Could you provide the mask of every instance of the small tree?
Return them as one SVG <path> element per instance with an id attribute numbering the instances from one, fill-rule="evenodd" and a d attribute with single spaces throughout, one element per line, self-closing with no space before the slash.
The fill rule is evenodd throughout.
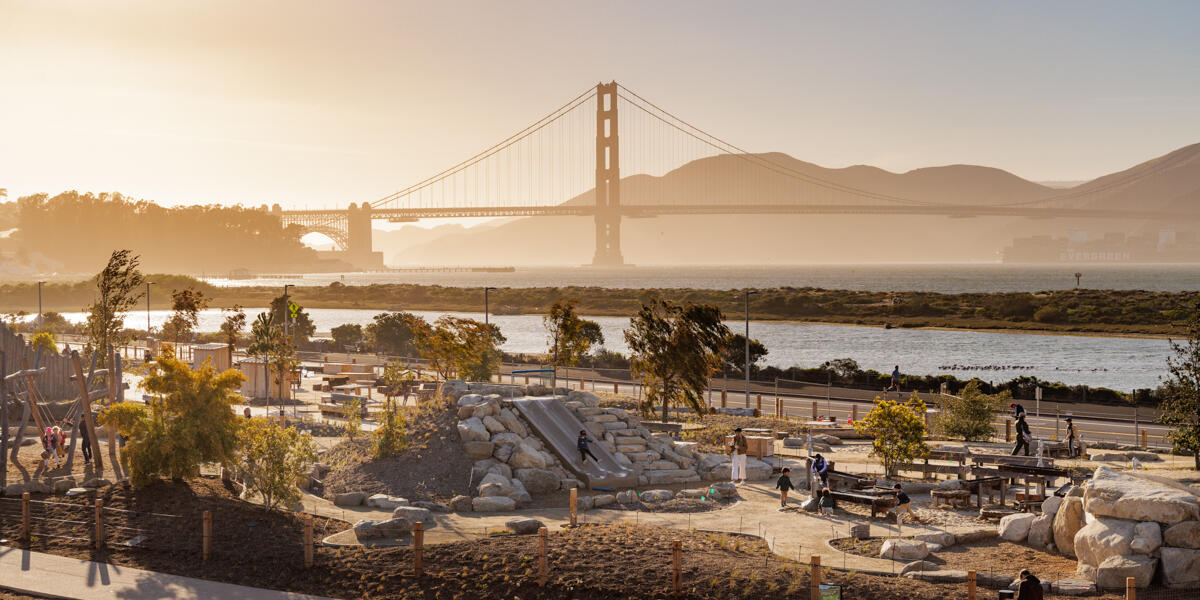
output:
<path id="1" fill-rule="evenodd" d="M 721 352 L 722 367 L 723 371 L 731 376 L 744 376 L 746 356 L 746 337 L 742 334 L 733 334 L 726 340 Z M 750 366 L 752 374 L 757 370 L 756 364 L 768 354 L 767 347 L 756 339 L 750 339 Z"/>
<path id="2" fill-rule="evenodd" d="M 719 309 L 713 306 L 688 304 L 681 306 L 662 300 L 653 300 L 643 305 L 624 334 L 631 351 L 631 369 L 642 381 L 645 387 L 647 400 L 642 406 L 643 414 L 649 414 L 655 404 L 661 404 L 663 421 L 667 420 L 669 407 L 673 403 L 686 405 L 698 414 L 704 411 L 703 396 L 710 374 L 720 366 L 720 352 L 730 334 Z"/>
<path id="3" fill-rule="evenodd" d="M 235 304 L 230 308 L 222 310 L 226 315 L 220 326 L 221 333 L 225 336 L 226 344 L 228 345 L 231 359 L 235 352 L 238 340 L 247 323 L 247 317 L 243 309 L 240 305 Z"/>
<path id="4" fill-rule="evenodd" d="M 331 333 L 332 338 L 339 348 L 343 348 L 347 346 L 353 346 L 357 347 L 363 340 L 363 327 L 359 324 L 344 324 L 332 328 Z"/>
<path id="5" fill-rule="evenodd" d="M 260 313 L 251 328 L 251 341 L 247 349 L 249 355 L 265 360 L 269 364 L 268 377 L 279 387 L 281 402 L 283 398 L 283 384 L 288 381 L 290 373 L 296 368 L 295 351 L 290 339 L 284 335 L 282 328 L 275 322 L 271 313 Z M 270 391 L 268 387 L 267 397 L 270 398 Z"/>
<path id="6" fill-rule="evenodd" d="M 86 323 L 88 338 L 88 351 L 100 350 L 100 362 L 107 365 L 107 358 L 113 347 L 126 341 L 124 322 L 124 315 L 142 298 L 144 278 L 139 269 L 139 257 L 126 250 L 113 251 L 106 266 L 96 277 L 97 299 L 85 310 L 88 314 Z"/>
<path id="7" fill-rule="evenodd" d="M 308 341 L 315 332 L 316 328 L 309 315 L 302 307 L 295 317 L 291 317 L 288 298 L 282 295 L 273 299 L 270 305 L 270 311 L 275 323 L 279 324 L 282 331 L 286 319 L 287 325 L 287 336 L 291 338 L 291 342 L 297 346 Z"/>
<path id="8" fill-rule="evenodd" d="M 362 400 L 357 396 L 353 396 L 343 404 L 345 420 L 345 434 L 348 440 L 353 441 L 361 431 L 362 413 Z"/>
<path id="9" fill-rule="evenodd" d="M 603 345 L 604 339 L 599 324 L 593 321 L 580 318 L 575 311 L 576 300 L 559 300 L 554 303 L 542 321 L 548 333 L 548 346 L 552 366 L 574 366 L 582 357 L 586 356 L 594 345 Z"/>
<path id="10" fill-rule="evenodd" d="M 487 381 L 498 369 L 501 356 L 499 348 L 506 340 L 496 325 L 484 323 L 471 319 L 443 315 L 434 325 L 420 328 L 417 333 L 417 343 L 423 357 L 429 360 L 433 369 L 442 379 L 448 379 L 454 372 L 461 378 L 477 381 Z"/>
<path id="11" fill-rule="evenodd" d="M 189 287 L 184 289 L 172 291 L 172 307 L 173 313 L 164 324 L 162 328 L 163 336 L 171 339 L 178 343 L 180 339 L 190 337 L 198 323 L 199 312 L 207 308 L 209 301 L 202 292 Z"/>
<path id="12" fill-rule="evenodd" d="M 392 312 L 378 314 L 373 317 L 373 322 L 364 327 L 364 336 L 371 349 L 376 352 L 397 356 L 415 356 L 419 351 L 417 347 L 418 334 L 429 326 L 422 318 L 407 312 Z"/>
<path id="13" fill-rule="evenodd" d="M 372 433 L 372 455 L 376 458 L 384 458 L 397 455 L 407 447 L 407 421 L 393 401 L 389 400 L 385 405 L 384 409 L 379 416 L 379 425 Z"/>
<path id="14" fill-rule="evenodd" d="M 244 378 L 240 372 L 228 370 L 219 374 L 208 364 L 194 370 L 176 358 L 169 346 L 151 366 L 142 386 L 154 396 L 148 402 L 148 416 L 142 421 L 134 419 L 129 427 L 132 434 L 124 450 L 129 460 L 132 483 L 141 488 L 161 476 L 181 479 L 195 475 L 201 463 L 212 462 L 232 467 L 236 459 L 237 435 L 241 424 L 231 407 L 245 401 L 237 392 Z"/>
<path id="15" fill-rule="evenodd" d="M 993 433 L 992 421 L 996 411 L 1010 402 L 1012 394 L 1008 389 L 999 394 L 991 395 L 981 392 L 978 380 L 973 380 L 961 391 L 961 396 L 943 395 L 936 396 L 939 411 L 933 422 L 934 428 L 941 435 L 954 438 L 960 437 L 967 441 L 978 441 L 987 440 Z"/>
<path id="16" fill-rule="evenodd" d="M 1195 469 L 1200 471 L 1200 307 L 1195 308 L 1188 323 L 1188 338 L 1182 343 L 1170 342 L 1174 356 L 1167 358 L 1169 376 L 1163 387 L 1163 397 L 1159 404 L 1159 422 L 1173 428 L 1167 434 L 1175 452 L 1193 455 Z"/>
<path id="17" fill-rule="evenodd" d="M 30 344 L 35 350 L 44 351 L 50 355 L 57 356 L 59 353 L 54 335 L 47 331 L 42 331 L 34 335 L 30 340 Z"/>
<path id="18" fill-rule="evenodd" d="M 243 424 L 238 437 L 238 450 L 240 469 L 248 490 L 258 495 L 266 510 L 293 505 L 300 500 L 301 494 L 297 486 L 302 480 L 316 456 L 312 437 L 292 427 L 283 427 L 267 419 L 257 418 Z"/>
<path id="19" fill-rule="evenodd" d="M 884 399 L 877 399 L 877 404 L 865 417 L 854 423 L 855 431 L 874 438 L 871 456 L 878 456 L 888 477 L 895 476 L 899 465 L 928 455 L 929 449 L 925 442 L 925 428 L 923 418 L 927 405 L 915 394 L 905 403 Z"/>

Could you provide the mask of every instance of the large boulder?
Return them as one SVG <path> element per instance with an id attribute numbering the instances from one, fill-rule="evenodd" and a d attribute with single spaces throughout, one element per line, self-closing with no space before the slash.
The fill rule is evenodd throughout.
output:
<path id="1" fill-rule="evenodd" d="M 512 478 L 512 469 L 506 464 L 494 459 L 490 458 L 478 461 L 473 465 L 471 479 L 473 481 L 481 481 L 488 473 L 496 473 L 508 479 Z"/>
<path id="2" fill-rule="evenodd" d="M 477 497 L 471 500 L 472 507 L 475 512 L 496 512 L 511 511 L 516 508 L 516 501 L 506 496 L 497 496 L 493 497 Z"/>
<path id="3" fill-rule="evenodd" d="M 914 539 L 928 543 L 937 544 L 943 547 L 947 547 L 955 545 L 957 541 L 955 534 L 948 532 L 935 532 L 933 533 L 921 534 L 914 536 Z"/>
<path id="4" fill-rule="evenodd" d="M 58 494 L 64 494 L 68 491 L 76 486 L 76 482 L 74 478 L 67 477 L 58 479 L 53 482 L 53 493 Z"/>
<path id="5" fill-rule="evenodd" d="M 400 537 L 412 531 L 413 527 L 413 523 L 408 519 L 401 517 L 395 517 L 391 519 L 378 522 L 376 528 L 381 537 L 390 538 Z"/>
<path id="6" fill-rule="evenodd" d="M 1096 578 L 1097 587 L 1103 590 L 1120 589 L 1125 589 L 1127 577 L 1134 577 L 1136 587 L 1144 588 L 1149 586 L 1155 572 L 1158 559 L 1141 555 L 1118 555 L 1108 557 L 1097 567 Z"/>
<path id="7" fill-rule="evenodd" d="M 514 518 L 508 520 L 505 524 L 506 528 L 518 535 L 532 535 L 538 533 L 540 528 L 545 527 L 544 523 L 536 519 L 528 518 Z"/>
<path id="8" fill-rule="evenodd" d="M 502 423 L 506 430 L 515 434 L 523 438 L 528 436 L 528 432 L 525 426 L 512 410 L 508 408 L 502 408 L 496 418 Z"/>
<path id="9" fill-rule="evenodd" d="M 914 540 L 909 540 L 897 538 L 885 540 L 880 552 L 880 557 L 896 560 L 901 560 L 908 561 L 924 559 L 929 553 L 929 549 L 925 542 Z"/>
<path id="10" fill-rule="evenodd" d="M 1062 596 L 1090 596 L 1096 594 L 1096 585 L 1090 580 L 1071 578 L 1066 578 L 1055 581 L 1051 584 L 1051 593 Z"/>
<path id="11" fill-rule="evenodd" d="M 529 493 L 534 494 L 543 494 L 552 492 L 558 489 L 560 480 L 559 476 L 552 472 L 544 469 L 528 468 L 528 469 L 515 469 L 515 478 L 521 482 Z"/>
<path id="12" fill-rule="evenodd" d="M 515 446 L 512 454 L 507 461 L 510 466 L 515 469 L 524 469 L 528 468 L 541 469 L 545 469 L 548 465 L 546 459 L 546 455 L 534 447 L 527 441 L 524 441 L 520 444 Z"/>
<path id="13" fill-rule="evenodd" d="M 674 493 L 669 490 L 649 490 L 641 493 L 641 501 L 648 503 L 656 503 L 668 501 L 674 498 Z"/>
<path id="14" fill-rule="evenodd" d="M 478 492 L 479 496 L 490 497 L 509 496 L 514 493 L 514 489 L 511 480 L 495 473 L 489 473 L 482 479 L 478 488 Z"/>
<path id="15" fill-rule="evenodd" d="M 488 415 L 483 417 L 482 418 L 482 423 L 489 432 L 494 433 L 502 433 L 506 432 L 506 427 L 494 416 Z"/>
<path id="16" fill-rule="evenodd" d="M 490 441 L 490 433 L 484 425 L 480 418 L 472 417 L 458 422 L 457 426 L 457 430 L 463 442 L 482 441 Z"/>
<path id="17" fill-rule="evenodd" d="M 773 469 L 768 463 L 753 457 L 747 457 L 746 474 L 746 480 L 751 481 L 759 481 L 768 479 L 772 476 Z"/>
<path id="18" fill-rule="evenodd" d="M 1162 544 L 1162 532 L 1160 526 L 1154 522 L 1141 522 L 1134 526 L 1134 537 L 1131 543 L 1131 549 L 1135 554 L 1152 555 Z"/>
<path id="19" fill-rule="evenodd" d="M 1059 552 L 1068 557 L 1076 557 L 1074 538 L 1083 525 L 1083 506 L 1081 498 L 1069 496 L 1064 498 L 1057 511 L 1053 525 L 1053 535 L 1055 545 Z"/>
<path id="20" fill-rule="evenodd" d="M 574 402 L 580 402 L 583 406 L 591 408 L 597 407 L 600 401 L 599 397 L 594 393 L 580 390 L 576 390 L 570 392 L 567 396 L 567 401 Z"/>
<path id="21" fill-rule="evenodd" d="M 725 481 L 710 485 L 709 488 L 718 499 L 727 500 L 738 498 L 739 494 L 737 486 L 731 482 Z"/>
<path id="22" fill-rule="evenodd" d="M 1078 531 L 1074 538 L 1074 550 L 1080 562 L 1097 567 L 1109 557 L 1132 554 L 1131 542 L 1134 536 L 1134 528 L 1137 523 L 1133 521 L 1108 518 L 1095 518 Z"/>
<path id="23" fill-rule="evenodd" d="M 1200 521 L 1186 521 L 1171 526 L 1166 529 L 1164 533 L 1164 545 L 1181 548 L 1194 549 L 1200 549 Z"/>
<path id="24" fill-rule="evenodd" d="M 461 513 L 470 512 L 472 511 L 471 498 L 464 495 L 456 495 L 449 501 L 449 506 L 453 512 Z"/>
<path id="25" fill-rule="evenodd" d="M 367 497 L 366 492 L 346 492 L 344 493 L 336 494 L 333 499 L 336 506 L 351 507 L 362 505 Z"/>
<path id="26" fill-rule="evenodd" d="M 491 440 L 495 445 L 506 445 L 515 446 L 521 443 L 524 438 L 516 433 L 506 432 L 494 434 Z"/>
<path id="27" fill-rule="evenodd" d="M 464 443 L 464 449 L 467 456 L 474 460 L 486 459 L 492 456 L 496 447 L 491 441 L 471 441 Z"/>
<path id="28" fill-rule="evenodd" d="M 1053 535 L 1052 528 L 1054 516 L 1047 514 L 1042 514 L 1034 518 L 1030 524 L 1027 540 L 1027 544 L 1032 547 L 1040 550 L 1044 549 L 1053 542 Z"/>
<path id="29" fill-rule="evenodd" d="M 1160 549 L 1163 568 L 1163 578 L 1166 585 L 1173 588 L 1195 588 L 1200 587 L 1200 550 L 1165 546 Z"/>
<path id="30" fill-rule="evenodd" d="M 518 504 L 518 505 L 530 503 L 532 502 L 532 496 L 527 490 L 524 484 L 518 479 L 513 478 L 511 482 L 514 491 L 508 496 L 515 500 Z"/>
<path id="31" fill-rule="evenodd" d="M 919 560 L 908 563 L 900 570 L 899 575 L 903 576 L 910 572 L 936 571 L 940 569 L 939 565 L 928 561 Z"/>
<path id="32" fill-rule="evenodd" d="M 392 515 L 394 519 L 402 518 L 414 522 L 421 522 L 425 524 L 431 523 L 431 513 L 429 509 L 412 506 L 402 506 L 394 509 Z"/>
<path id="33" fill-rule="evenodd" d="M 488 416 L 493 416 L 498 414 L 500 409 L 498 399 L 488 396 L 481 402 L 474 405 L 473 416 L 481 420 Z"/>
<path id="34" fill-rule="evenodd" d="M 1096 516 L 1143 521 L 1154 521 L 1170 525 L 1183 521 L 1200 519 L 1200 498 L 1184 490 L 1113 470 L 1107 467 L 1100 467 L 1095 472 L 1084 494 L 1085 510 Z"/>
<path id="35" fill-rule="evenodd" d="M 999 534 L 1001 538 L 1009 542 L 1020 543 L 1025 541 L 1028 536 L 1032 523 L 1036 517 L 1031 513 L 1016 513 L 1001 518 L 999 524 Z"/>
<path id="36" fill-rule="evenodd" d="M 1041 506 L 1041 512 L 1048 515 L 1055 516 L 1059 507 L 1063 501 L 1063 498 L 1058 496 L 1051 495 L 1044 499 Z"/>
<path id="37" fill-rule="evenodd" d="M 379 521 L 364 519 L 356 522 L 353 526 L 353 530 L 357 538 L 362 539 L 370 539 L 382 537 L 382 535 L 378 528 Z"/>
<path id="38" fill-rule="evenodd" d="M 623 505 L 634 505 L 638 503 L 639 499 L 637 493 L 632 490 L 627 490 L 616 493 L 616 501 Z"/>
<path id="39" fill-rule="evenodd" d="M 391 510 L 403 506 L 408 506 L 410 502 L 406 499 L 394 496 L 390 496 L 385 494 L 375 494 L 368 497 L 365 502 L 366 506 L 386 510 Z"/>

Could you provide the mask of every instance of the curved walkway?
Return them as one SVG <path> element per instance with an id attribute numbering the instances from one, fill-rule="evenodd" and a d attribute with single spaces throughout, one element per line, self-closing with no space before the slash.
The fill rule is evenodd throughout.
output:
<path id="1" fill-rule="evenodd" d="M 653 513 L 601 508 L 579 513 L 579 523 L 640 523 L 680 529 L 695 529 L 754 535 L 764 538 L 776 555 L 806 563 L 811 555 L 820 555 L 823 566 L 881 573 L 899 572 L 904 562 L 848 554 L 835 550 L 827 544 L 830 539 L 849 536 L 849 527 L 865 523 L 863 518 L 823 517 L 797 510 L 778 512 L 778 494 L 769 482 L 744 484 L 739 489 L 742 500 L 724 509 L 699 513 Z M 502 513 L 465 513 L 433 514 L 436 525 L 425 529 L 425 542 L 433 544 L 475 539 L 492 531 L 505 529 L 505 522 L 514 517 L 537 518 L 553 529 L 569 523 L 569 510 L 564 508 L 519 510 Z M 306 512 L 353 522 L 359 519 L 388 519 L 392 512 L 361 507 L 349 508 L 338 507 L 324 499 L 306 495 L 303 500 Z M 869 529 L 872 536 L 908 536 L 925 533 L 943 532 L 960 533 L 978 529 L 982 526 L 943 528 L 871 521 Z"/>

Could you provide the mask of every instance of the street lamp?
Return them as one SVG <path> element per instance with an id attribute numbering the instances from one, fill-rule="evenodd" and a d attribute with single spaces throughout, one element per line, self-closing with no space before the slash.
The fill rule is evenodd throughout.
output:
<path id="1" fill-rule="evenodd" d="M 488 286 L 484 288 L 485 296 L 485 311 L 484 315 L 485 319 L 485 325 L 489 323 L 489 291 L 495 290 L 498 288 Z"/>
<path id="2" fill-rule="evenodd" d="M 47 282 L 43 281 L 37 281 L 38 289 L 38 313 L 37 324 L 40 328 L 43 322 L 43 314 L 42 291 L 42 286 Z"/>
<path id="3" fill-rule="evenodd" d="M 285 338 L 287 338 L 289 334 L 290 310 L 290 304 L 288 291 L 290 287 L 295 287 L 295 284 L 286 284 L 283 286 L 284 290 L 284 327 Z"/>
<path id="4" fill-rule="evenodd" d="M 148 340 L 150 336 L 151 327 L 150 304 L 151 304 L 150 297 L 150 286 L 155 284 L 155 282 L 147 281 L 146 284 L 146 301 L 147 321 L 147 325 L 146 336 Z"/>
<path id="5" fill-rule="evenodd" d="M 745 294 L 745 408 L 750 409 L 750 344 L 749 327 L 750 323 L 749 314 L 749 308 L 750 296 L 760 292 L 746 289 Z"/>

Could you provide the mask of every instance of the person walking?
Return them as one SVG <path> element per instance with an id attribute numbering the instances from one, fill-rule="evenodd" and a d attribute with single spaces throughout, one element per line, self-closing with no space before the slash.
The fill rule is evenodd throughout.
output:
<path id="1" fill-rule="evenodd" d="M 1026 421 L 1025 414 L 1021 413 L 1017 418 L 1016 423 L 1016 428 L 1017 440 L 1011 455 L 1017 455 L 1023 448 L 1025 457 L 1030 455 L 1030 443 L 1032 440 L 1031 431 Z"/>
<path id="2" fill-rule="evenodd" d="M 1015 600 L 1043 600 L 1043 589 L 1040 579 L 1035 576 L 1027 569 L 1023 569 L 1019 574 L 1020 581 Z"/>
<path id="3" fill-rule="evenodd" d="M 47 470 L 50 468 L 50 462 L 53 458 L 56 468 L 61 466 L 57 452 L 57 437 L 54 433 L 52 427 L 46 427 L 42 436 L 44 465 Z"/>
<path id="4" fill-rule="evenodd" d="M 728 451 L 731 456 L 731 481 L 737 485 L 744 484 L 746 468 L 746 458 L 748 450 L 748 441 L 742 432 L 742 428 L 739 427 L 734 429 L 734 435 L 732 441 L 728 447 Z"/>
<path id="5" fill-rule="evenodd" d="M 898 365 L 895 365 L 893 371 L 891 374 L 891 380 L 890 385 L 886 391 L 900 391 L 900 382 L 901 374 Z"/>
<path id="6" fill-rule="evenodd" d="M 1068 458 L 1073 458 L 1077 456 L 1076 451 L 1076 431 L 1071 417 L 1067 417 L 1065 420 L 1067 425 L 1066 428 L 1067 440 L 1066 438 L 1068 453 Z"/>
<path id="7" fill-rule="evenodd" d="M 90 440 L 90 436 L 86 424 L 80 419 L 79 428 L 80 434 L 81 448 L 84 459 L 85 465 L 90 464 L 92 459 L 92 450 Z"/>
<path id="8" fill-rule="evenodd" d="M 577 440 L 577 448 L 580 453 L 581 459 L 581 463 L 586 463 L 586 459 L 589 457 L 599 465 L 599 461 L 589 449 L 589 442 L 592 441 L 587 435 L 586 430 L 580 430 Z"/>
<path id="9" fill-rule="evenodd" d="M 781 475 L 777 481 L 776 487 L 780 492 L 780 506 L 779 510 L 781 511 L 786 509 L 788 494 L 790 490 L 794 489 L 794 486 L 790 479 L 790 468 L 784 467 L 782 470 Z"/>
<path id="10" fill-rule="evenodd" d="M 902 523 L 902 514 L 906 513 L 916 520 L 917 518 L 915 514 L 911 509 L 911 500 L 907 494 L 902 490 L 902 486 L 897 483 L 893 488 L 897 501 L 897 505 L 894 511 L 895 519 L 897 524 Z"/>

